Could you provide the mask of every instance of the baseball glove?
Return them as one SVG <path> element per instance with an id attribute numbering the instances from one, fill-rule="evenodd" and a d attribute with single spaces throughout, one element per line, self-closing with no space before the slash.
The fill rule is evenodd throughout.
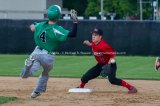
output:
<path id="1" fill-rule="evenodd" d="M 77 16 L 77 11 L 76 11 L 73 9 L 71 9 L 70 12 L 70 14 L 73 20 L 73 22 L 77 22 L 78 21 Z"/>
<path id="2" fill-rule="evenodd" d="M 109 64 L 104 65 L 102 68 L 102 72 L 101 70 L 100 76 L 105 77 L 107 77 L 111 71 L 111 65 Z"/>

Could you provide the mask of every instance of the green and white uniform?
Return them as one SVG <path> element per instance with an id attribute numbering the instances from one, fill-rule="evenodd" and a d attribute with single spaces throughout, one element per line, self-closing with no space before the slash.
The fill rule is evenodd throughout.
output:
<path id="1" fill-rule="evenodd" d="M 47 23 L 49 22 L 53 22 L 53 23 L 58 21 L 61 15 L 61 7 L 57 5 L 52 5 L 47 9 L 48 22 L 39 22 L 41 23 L 35 23 L 35 26 L 31 26 L 31 30 L 34 31 L 34 39 L 37 46 L 31 54 L 29 58 L 25 60 L 25 65 L 22 70 L 21 75 L 22 78 L 28 78 L 28 77 L 33 75 L 39 68 L 41 66 L 43 67 L 43 71 L 41 75 L 40 75 L 37 83 L 36 86 L 31 95 L 31 98 L 36 98 L 36 97 L 41 95 L 41 93 L 46 91 L 48 79 L 49 77 L 49 72 L 52 70 L 54 62 L 54 53 L 57 49 L 61 42 L 66 40 L 67 37 L 75 37 L 77 32 L 77 23 L 73 22 L 73 26 L 71 31 L 69 31 L 55 24 L 49 24 Z M 76 15 L 75 13 L 73 14 L 72 12 L 72 15 Z"/>
<path id="2" fill-rule="evenodd" d="M 40 75 L 36 86 L 33 92 L 45 92 L 46 90 L 48 80 L 49 76 L 50 75 L 48 75 L 53 66 L 54 62 L 54 52 L 55 52 L 62 41 L 65 41 L 69 33 L 69 31 L 63 28 L 62 27 L 55 24 L 49 24 L 46 22 L 35 23 L 34 39 L 37 46 L 36 47 L 34 51 L 32 52 L 30 56 L 32 56 L 34 59 L 35 60 L 32 66 L 24 66 L 24 68 L 22 70 L 21 77 L 24 78 L 28 78 L 28 77 L 33 75 L 39 68 L 41 66 L 43 67 L 43 71 L 41 75 Z"/>
<path id="3" fill-rule="evenodd" d="M 57 49 L 59 45 L 62 41 L 65 41 L 69 32 L 70 31 L 66 30 L 63 28 L 55 24 L 48 25 L 46 22 L 40 22 L 42 23 L 37 23 L 36 26 L 34 35 L 34 39 L 37 46 L 39 46 L 39 47 L 44 49 L 50 52 L 55 52 Z"/>

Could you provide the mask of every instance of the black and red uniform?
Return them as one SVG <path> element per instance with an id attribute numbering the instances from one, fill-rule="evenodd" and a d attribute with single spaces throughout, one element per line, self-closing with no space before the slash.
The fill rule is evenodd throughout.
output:
<path id="1" fill-rule="evenodd" d="M 87 83 L 90 80 L 95 78 L 99 76 L 102 70 L 102 67 L 107 64 L 108 64 L 108 63 L 110 59 L 110 58 L 114 58 L 115 54 L 115 53 L 114 49 L 110 46 L 103 40 L 102 40 L 96 45 L 93 41 L 92 44 L 92 50 L 96 60 L 97 60 L 98 63 L 84 74 L 81 79 L 81 80 L 83 83 Z M 110 72 L 108 76 L 108 80 L 109 78 L 110 83 L 118 85 L 121 85 L 122 80 L 120 79 L 118 79 L 114 76 L 116 76 L 116 71 L 117 67 L 115 62 L 114 64 L 109 65 L 111 66 L 110 70 L 107 71 L 111 71 Z"/>
<path id="2" fill-rule="evenodd" d="M 97 60 L 98 63 L 93 67 L 90 69 L 82 76 L 80 86 L 79 84 L 78 88 L 84 88 L 85 84 L 89 82 L 88 81 L 97 77 L 100 75 L 103 77 L 107 77 L 108 75 L 108 79 L 111 84 L 120 85 L 129 89 L 128 93 L 136 93 L 137 91 L 137 89 L 133 86 L 124 81 L 124 80 L 116 78 L 116 72 L 117 68 L 116 63 L 114 59 L 115 55 L 115 52 L 113 48 L 109 45 L 102 39 L 101 40 L 98 44 L 95 44 L 93 41 L 91 45 L 92 46 L 92 50 L 96 60 Z M 102 30 L 98 28 L 94 28 L 93 32 L 92 30 L 92 35 L 93 33 L 98 34 L 95 36 L 101 36 L 103 35 L 103 31 Z M 89 43 L 88 46 L 90 45 Z"/>

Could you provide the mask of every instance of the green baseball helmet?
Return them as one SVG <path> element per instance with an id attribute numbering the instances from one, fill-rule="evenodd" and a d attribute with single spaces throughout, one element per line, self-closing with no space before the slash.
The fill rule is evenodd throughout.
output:
<path id="1" fill-rule="evenodd" d="M 47 11 L 47 15 L 49 19 L 49 20 L 54 21 L 58 21 L 60 17 L 61 13 L 61 7 L 57 5 L 53 5 L 49 7 Z"/>

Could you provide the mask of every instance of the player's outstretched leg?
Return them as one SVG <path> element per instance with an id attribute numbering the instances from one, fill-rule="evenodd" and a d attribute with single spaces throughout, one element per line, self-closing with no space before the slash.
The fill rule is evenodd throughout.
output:
<path id="1" fill-rule="evenodd" d="M 22 78 L 26 78 L 29 77 L 30 73 L 30 70 L 35 60 L 33 56 L 31 55 L 30 57 L 25 60 L 25 65 L 22 70 L 21 75 Z"/>
<path id="2" fill-rule="evenodd" d="M 48 75 L 40 75 L 36 86 L 34 90 L 31 95 L 31 98 L 36 98 L 36 97 L 41 95 L 41 93 L 46 91 L 46 90 L 48 79 L 49 78 Z"/>
<path id="3" fill-rule="evenodd" d="M 39 76 L 38 81 L 35 88 L 32 93 L 31 96 L 31 98 L 37 98 L 35 97 L 42 95 L 40 94 L 46 91 L 46 90 L 49 77 L 49 73 L 51 70 L 53 66 L 53 62 L 54 60 L 53 56 L 49 55 L 51 56 L 48 56 L 53 58 L 48 58 L 47 60 L 47 58 L 42 60 L 41 62 L 41 66 L 42 65 L 44 70 L 43 71 L 41 75 Z"/>
<path id="4" fill-rule="evenodd" d="M 100 65 L 98 64 L 94 66 L 90 69 L 82 76 L 80 85 L 76 88 L 84 88 L 85 84 L 89 82 L 88 81 L 98 77 L 99 76 L 101 71 L 99 71 L 100 67 Z"/>
<path id="5" fill-rule="evenodd" d="M 160 67 L 160 58 L 158 57 L 157 56 L 155 63 L 155 69 L 157 72 Z"/>
<path id="6" fill-rule="evenodd" d="M 121 86 L 128 88 L 128 92 L 129 94 L 136 93 L 138 92 L 136 88 L 125 81 L 123 79 L 121 82 Z"/>
<path id="7" fill-rule="evenodd" d="M 23 68 L 20 76 L 23 78 L 27 78 L 34 75 L 32 74 L 39 69 L 40 65 L 40 63 L 36 60 L 32 58 L 33 59 L 28 59 L 30 58 L 26 59 L 25 64 L 25 66 Z"/>
<path id="8" fill-rule="evenodd" d="M 125 81 L 121 79 L 117 78 L 116 77 L 116 73 L 117 67 L 116 63 L 112 64 L 111 65 L 111 70 L 108 76 L 108 79 L 111 84 L 118 85 L 125 87 L 130 91 L 127 92 L 131 94 L 132 93 L 137 93 L 137 89 L 136 88 Z"/>

